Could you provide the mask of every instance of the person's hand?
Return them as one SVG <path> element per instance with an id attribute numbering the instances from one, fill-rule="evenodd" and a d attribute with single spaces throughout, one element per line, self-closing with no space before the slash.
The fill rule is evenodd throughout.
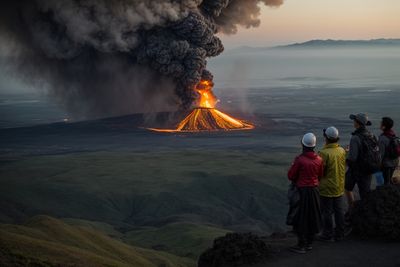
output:
<path id="1" fill-rule="evenodd" d="M 350 151 L 350 146 L 348 145 L 345 147 L 345 151 L 348 152 Z"/>

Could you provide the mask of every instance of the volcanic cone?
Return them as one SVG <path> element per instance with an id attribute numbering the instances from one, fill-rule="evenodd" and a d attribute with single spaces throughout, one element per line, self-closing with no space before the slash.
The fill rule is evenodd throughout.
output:
<path id="1" fill-rule="evenodd" d="M 208 81 L 202 81 L 197 87 L 197 91 L 200 97 L 198 107 L 194 108 L 178 125 L 175 129 L 162 129 L 148 128 L 151 130 L 161 132 L 197 132 L 201 131 L 238 130 L 246 130 L 253 129 L 254 126 L 246 122 L 234 118 L 214 108 L 217 102 L 216 98 L 212 92 L 212 82 Z"/>

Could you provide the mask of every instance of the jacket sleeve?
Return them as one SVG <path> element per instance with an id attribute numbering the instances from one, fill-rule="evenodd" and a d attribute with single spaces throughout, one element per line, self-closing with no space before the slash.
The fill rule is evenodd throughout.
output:
<path id="1" fill-rule="evenodd" d="M 379 148 L 381 156 L 382 162 L 385 156 L 386 150 L 385 152 L 386 148 L 386 143 L 384 139 L 386 138 L 382 136 L 380 136 L 379 139 Z"/>
<path id="2" fill-rule="evenodd" d="M 319 171 L 318 179 L 321 180 L 322 177 L 324 177 L 325 173 L 324 174 L 325 170 L 325 164 L 323 159 L 321 158 L 320 170 Z"/>
<path id="3" fill-rule="evenodd" d="M 326 155 L 321 151 L 318 153 L 321 158 L 322 158 L 323 172 L 322 176 L 320 176 L 320 178 L 324 177 L 326 174 L 326 170 L 328 169 L 324 166 L 327 166 L 328 158 L 328 156 Z"/>
<path id="4" fill-rule="evenodd" d="M 298 157 L 296 157 L 296 158 L 292 164 L 288 172 L 288 179 L 291 181 L 295 182 L 298 178 L 299 168 L 300 166 Z"/>
<path id="5" fill-rule="evenodd" d="M 350 141 L 350 146 L 348 155 L 347 160 L 350 166 L 351 165 L 357 162 L 358 157 L 360 153 L 361 141 L 359 137 L 355 135 L 353 135 Z"/>

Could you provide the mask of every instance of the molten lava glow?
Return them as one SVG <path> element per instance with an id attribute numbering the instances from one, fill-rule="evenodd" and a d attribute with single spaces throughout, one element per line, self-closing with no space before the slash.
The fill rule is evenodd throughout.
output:
<path id="1" fill-rule="evenodd" d="M 199 93 L 200 96 L 198 101 L 198 105 L 199 107 L 208 108 L 214 108 L 216 104 L 218 101 L 212 91 L 213 84 L 209 81 L 203 80 L 197 86 L 195 90 Z"/>
<path id="2" fill-rule="evenodd" d="M 195 90 L 199 93 L 198 106 L 192 110 L 190 114 L 185 117 L 178 125 L 176 129 L 161 129 L 149 128 L 149 130 L 160 132 L 189 132 L 210 131 L 233 130 L 247 130 L 255 128 L 250 124 L 232 117 L 216 109 L 215 106 L 218 101 L 212 91 L 213 83 L 209 81 L 203 80 L 196 86 Z"/>

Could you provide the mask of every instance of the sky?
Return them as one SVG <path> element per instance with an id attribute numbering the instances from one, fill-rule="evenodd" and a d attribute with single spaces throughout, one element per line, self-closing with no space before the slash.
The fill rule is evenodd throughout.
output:
<path id="1" fill-rule="evenodd" d="M 289 43 L 306 41 L 312 39 L 364 39 L 387 38 L 400 38 L 400 0 L 285 0 L 284 4 L 278 8 L 271 8 L 263 6 L 261 12 L 261 24 L 259 28 L 247 29 L 240 29 L 236 35 L 230 36 L 220 36 L 227 48 L 246 45 L 255 46 L 270 46 Z"/>

